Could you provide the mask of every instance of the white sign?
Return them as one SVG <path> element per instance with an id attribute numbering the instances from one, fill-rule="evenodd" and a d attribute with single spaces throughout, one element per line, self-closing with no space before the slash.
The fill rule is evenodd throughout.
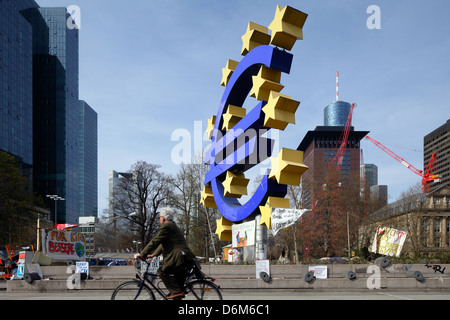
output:
<path id="1" fill-rule="evenodd" d="M 160 265 L 160 259 L 159 257 L 155 257 L 148 263 L 141 262 L 141 268 L 142 276 L 146 270 L 149 274 L 157 274 L 157 270 L 159 269 Z"/>
<path id="2" fill-rule="evenodd" d="M 83 234 L 81 233 L 69 231 L 52 230 L 47 232 L 43 229 L 43 233 L 45 237 L 45 241 L 43 243 L 43 253 L 56 260 L 78 260 L 78 261 L 86 259 L 86 253 L 85 238 Z"/>
<path id="3" fill-rule="evenodd" d="M 375 234 L 372 245 L 370 251 L 376 253 L 389 256 L 394 256 L 399 257 L 405 241 L 406 240 L 407 232 L 402 231 L 391 228 L 383 227 L 384 228 L 378 227 L 377 231 Z"/>
<path id="4" fill-rule="evenodd" d="M 76 273 L 86 273 L 88 277 L 89 275 L 89 263 L 87 262 L 82 261 L 78 261 L 77 263 L 76 261 Z"/>
<path id="5" fill-rule="evenodd" d="M 309 266 L 309 271 L 311 271 L 313 272 L 316 279 L 327 279 L 327 266 Z"/>
<path id="6" fill-rule="evenodd" d="M 294 209 L 276 208 L 272 208 L 271 219 L 272 232 L 275 236 L 281 229 L 284 229 L 294 224 L 305 212 L 310 211 L 309 209 Z"/>
<path id="7" fill-rule="evenodd" d="M 256 279 L 260 279 L 260 273 L 263 272 L 267 273 L 270 277 L 270 265 L 269 260 L 257 260 L 255 261 L 256 271 Z"/>
<path id="8" fill-rule="evenodd" d="M 241 223 L 242 224 L 233 224 L 232 229 L 232 247 L 235 248 L 247 246 L 251 246 L 255 244 L 255 228 L 256 224 L 254 219 L 253 221 Z"/>

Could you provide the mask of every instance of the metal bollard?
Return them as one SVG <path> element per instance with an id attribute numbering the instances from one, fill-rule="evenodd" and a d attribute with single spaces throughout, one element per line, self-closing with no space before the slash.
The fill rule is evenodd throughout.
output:
<path id="1" fill-rule="evenodd" d="M 351 271 L 345 271 L 347 272 L 343 272 L 342 275 L 344 278 L 348 278 L 349 280 L 353 280 L 357 278 L 355 272 Z"/>
<path id="2" fill-rule="evenodd" d="M 309 283 L 310 282 L 314 280 L 315 278 L 316 280 L 316 278 L 313 272 L 311 271 L 307 272 L 304 276 L 304 280 Z"/>

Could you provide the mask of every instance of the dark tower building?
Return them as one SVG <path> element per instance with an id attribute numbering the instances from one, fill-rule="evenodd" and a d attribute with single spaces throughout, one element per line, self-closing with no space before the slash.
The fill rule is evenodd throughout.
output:
<path id="1" fill-rule="evenodd" d="M 302 204 L 306 207 L 311 207 L 314 196 L 314 186 L 313 182 L 321 181 L 327 173 L 327 164 L 331 164 L 338 151 L 342 144 L 343 134 L 352 104 L 342 101 L 335 101 L 326 107 L 324 111 L 324 122 L 325 126 L 317 126 L 314 131 L 308 131 L 303 139 L 297 149 L 304 153 L 303 158 L 304 162 L 309 168 L 302 177 L 302 187 L 304 196 Z M 348 138 L 344 154 L 342 160 L 340 172 L 343 181 L 352 174 L 359 175 L 360 169 L 360 142 L 363 137 L 368 134 L 368 131 L 355 131 L 353 125 L 349 130 Z"/>
<path id="2" fill-rule="evenodd" d="M 78 223 L 78 217 L 96 214 L 97 181 L 97 115 L 87 104 L 79 101 L 78 35 L 79 31 L 66 7 L 51 8 L 41 7 L 33 0 L 0 0 L 0 149 L 13 155 L 18 159 L 22 170 L 29 178 L 34 192 L 42 197 L 52 212 L 51 220 L 60 223 Z M 65 201 L 53 201 L 48 196 L 56 195 Z M 58 217 L 54 217 L 56 209 Z"/>

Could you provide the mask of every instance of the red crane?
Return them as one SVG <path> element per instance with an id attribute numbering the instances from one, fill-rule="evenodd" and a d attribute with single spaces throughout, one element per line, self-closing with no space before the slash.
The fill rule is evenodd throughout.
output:
<path id="1" fill-rule="evenodd" d="M 352 120 L 352 116 L 354 108 L 356 105 L 354 102 L 351 106 L 346 123 L 345 128 L 344 126 L 343 134 L 340 140 L 341 142 L 340 147 L 332 161 L 332 162 L 340 173 L 347 145 L 348 138 Z"/>
<path id="2" fill-rule="evenodd" d="M 422 177 L 422 191 L 426 194 L 429 190 L 429 182 L 439 182 L 439 175 L 435 174 L 434 176 L 433 173 L 434 165 L 436 157 L 436 153 L 433 153 L 427 166 L 424 172 L 416 168 L 411 164 L 399 156 L 382 144 L 376 140 L 368 136 L 364 137 L 374 143 L 378 147 L 399 162 L 404 166 L 416 174 Z"/>

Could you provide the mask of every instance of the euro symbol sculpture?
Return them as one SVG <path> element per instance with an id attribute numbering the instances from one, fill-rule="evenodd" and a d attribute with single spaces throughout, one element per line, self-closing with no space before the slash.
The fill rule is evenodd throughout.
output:
<path id="1" fill-rule="evenodd" d="M 243 46 L 241 54 L 245 56 L 240 63 L 229 59 L 223 71 L 222 84 L 225 88 L 217 114 L 208 121 L 209 136 L 212 140 L 211 146 L 205 156 L 205 164 L 210 165 L 210 170 L 205 176 L 205 186 L 201 194 L 201 202 L 205 207 L 218 208 L 223 217 L 219 220 L 216 232 L 221 240 L 231 239 L 231 223 L 251 219 L 256 215 L 271 208 L 271 201 L 282 207 L 289 207 L 288 199 L 284 199 L 287 193 L 287 184 L 300 184 L 300 175 L 308 169 L 303 164 L 303 153 L 296 150 L 282 149 L 276 158 L 272 158 L 274 140 L 263 137 L 270 129 L 284 130 L 289 123 L 295 124 L 295 113 L 300 103 L 279 92 L 285 87 L 280 84 L 282 72 L 289 75 L 294 55 L 286 51 L 291 49 L 297 39 L 302 39 L 302 27 L 307 18 L 306 14 L 291 7 L 277 6 L 275 17 L 269 28 L 250 22 L 246 33 L 242 36 Z M 245 172 L 271 156 L 272 169 L 264 175 L 260 184 L 255 193 L 242 205 L 237 198 L 247 194 L 247 185 L 249 180 L 245 178 Z M 249 95 L 260 102 L 247 113 L 243 105 Z M 261 223 L 265 223 L 270 229 L 270 213 L 268 217 L 261 219 Z M 268 29 L 272 31 L 272 36 L 268 34 Z"/>

